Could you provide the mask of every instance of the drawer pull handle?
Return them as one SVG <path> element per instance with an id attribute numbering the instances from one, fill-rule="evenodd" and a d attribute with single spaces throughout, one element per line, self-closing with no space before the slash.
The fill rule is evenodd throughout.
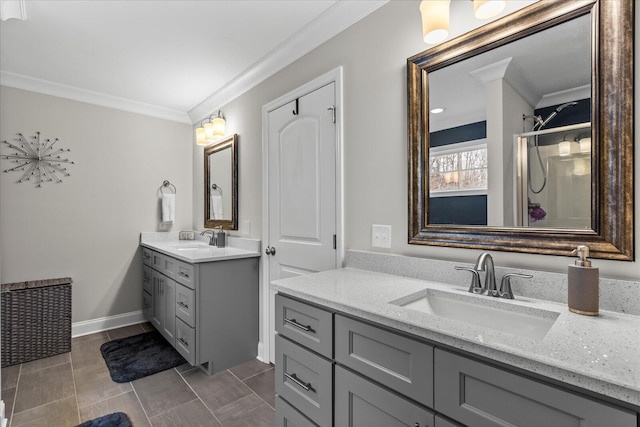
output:
<path id="1" fill-rule="evenodd" d="M 178 304 L 179 305 L 185 309 L 189 310 L 189 305 L 188 305 L 181 301 L 179 301 Z"/>
<path id="2" fill-rule="evenodd" d="M 285 316 L 284 321 L 287 323 L 295 327 L 303 330 L 307 332 L 313 332 L 313 331 L 310 326 L 311 325 L 303 325 L 299 323 L 294 319 L 287 319 Z"/>
<path id="3" fill-rule="evenodd" d="M 147 260 L 151 258 L 150 254 L 146 253 L 145 252 L 144 257 L 146 260 Z"/>
<path id="4" fill-rule="evenodd" d="M 308 391 L 312 390 L 311 385 L 311 383 L 305 383 L 298 379 L 295 373 L 293 374 L 289 374 L 285 372 L 284 374 L 286 378 L 287 378 L 306 391 Z"/>
<path id="5" fill-rule="evenodd" d="M 189 278 L 189 274 L 183 272 L 179 272 L 179 275 L 185 277 L 185 278 Z"/>
<path id="6" fill-rule="evenodd" d="M 187 341 L 186 341 L 182 338 L 178 338 L 178 341 L 183 345 L 186 347 L 189 347 L 189 345 Z"/>

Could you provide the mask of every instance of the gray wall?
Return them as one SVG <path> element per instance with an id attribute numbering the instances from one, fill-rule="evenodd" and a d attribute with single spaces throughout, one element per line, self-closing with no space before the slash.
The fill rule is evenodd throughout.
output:
<path id="1" fill-rule="evenodd" d="M 411 245 L 407 242 L 406 59 L 428 48 L 421 40 L 420 18 L 417 1 L 392 1 L 378 10 L 222 108 L 227 118 L 228 131 L 240 134 L 240 194 L 239 219 L 251 221 L 251 236 L 258 238 L 262 237 L 261 214 L 261 107 L 281 95 L 340 65 L 344 66 L 344 127 L 345 199 L 345 245 L 347 249 L 378 251 L 415 256 L 472 262 L 480 251 Z M 496 252 L 494 257 L 497 265 L 565 273 L 571 258 Z M 594 265 L 600 267 L 603 277 L 638 280 L 640 276 L 639 262 L 620 262 L 595 260 Z M 196 225 L 202 227 L 202 166 L 202 148 L 194 151 L 194 193 L 196 200 L 194 219 Z M 388 250 L 371 248 L 371 227 L 374 223 L 392 225 L 392 248 Z M 460 9 L 468 2 L 452 2 L 453 35 L 460 34 L 483 22 L 473 20 L 468 22 L 460 18 L 461 14 L 472 15 L 470 11 Z M 640 256 L 640 227 L 636 226 L 636 253 Z M 640 208 L 640 189 L 636 186 L 635 204 Z M 640 144 L 636 144 L 636 158 L 640 158 Z M 636 207 L 636 225 L 640 223 L 639 209 Z M 635 179 L 639 178 L 640 168 L 636 168 Z M 636 9 L 640 9 L 640 1 L 636 0 Z M 636 46 L 640 36 L 636 31 Z M 637 127 L 636 138 L 640 132 Z"/>
<path id="2" fill-rule="evenodd" d="M 68 276 L 73 277 L 73 322 L 141 310 L 141 265 L 138 244 L 140 231 L 154 231 L 159 229 L 159 207 L 157 190 L 165 178 L 177 186 L 176 221 L 171 230 L 190 229 L 192 221 L 192 157 L 191 126 L 2 86 L 0 90 L 0 140 L 12 140 L 18 131 L 29 137 L 39 130 L 44 138 L 60 138 L 60 147 L 72 149 L 68 156 L 75 164 L 68 167 L 71 176 L 64 179 L 61 184 L 47 183 L 40 189 L 28 182 L 17 184 L 18 172 L 0 173 L 0 242 L 2 283 Z M 2 159 L 2 170 L 10 164 Z M 2 146 L 2 154 L 7 153 L 7 148 Z"/>

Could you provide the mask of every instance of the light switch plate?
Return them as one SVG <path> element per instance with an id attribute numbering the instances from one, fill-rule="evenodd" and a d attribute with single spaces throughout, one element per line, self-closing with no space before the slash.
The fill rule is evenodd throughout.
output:
<path id="1" fill-rule="evenodd" d="M 387 248 L 391 248 L 391 225 L 384 225 L 372 224 L 372 247 Z"/>

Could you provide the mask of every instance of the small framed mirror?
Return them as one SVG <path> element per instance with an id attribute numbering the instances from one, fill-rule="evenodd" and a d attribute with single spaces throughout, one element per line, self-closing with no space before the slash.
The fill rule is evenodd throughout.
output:
<path id="1" fill-rule="evenodd" d="M 215 228 L 220 227 L 231 230 L 237 230 L 238 206 L 237 196 L 238 190 L 237 174 L 238 175 L 237 133 L 203 149 L 204 151 L 204 204 L 205 208 L 204 223 L 204 228 Z"/>

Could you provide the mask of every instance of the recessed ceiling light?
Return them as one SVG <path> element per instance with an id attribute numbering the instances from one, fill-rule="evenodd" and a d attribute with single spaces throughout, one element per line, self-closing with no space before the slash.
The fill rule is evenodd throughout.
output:
<path id="1" fill-rule="evenodd" d="M 446 110 L 443 108 L 438 107 L 430 110 L 430 112 L 434 114 L 438 114 L 443 112 Z"/>

